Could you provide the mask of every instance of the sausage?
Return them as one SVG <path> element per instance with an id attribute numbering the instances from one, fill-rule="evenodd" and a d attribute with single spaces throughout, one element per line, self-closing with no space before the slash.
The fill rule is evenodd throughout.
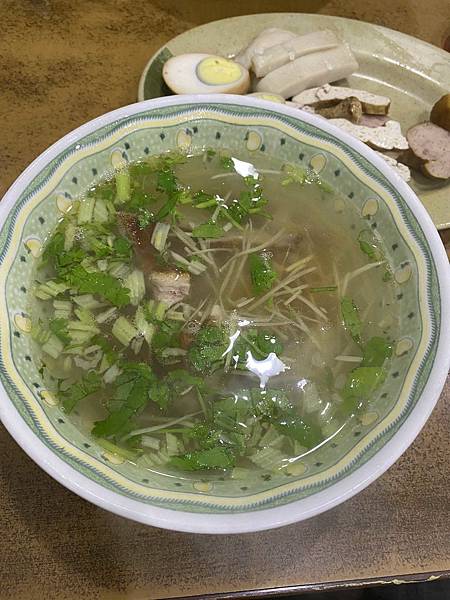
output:
<path id="1" fill-rule="evenodd" d="M 443 180 L 450 178 L 450 132 L 430 122 L 425 122 L 414 126 L 408 130 L 407 135 L 408 142 L 412 153 L 420 162 L 421 171 L 427 176 L 431 178 Z"/>

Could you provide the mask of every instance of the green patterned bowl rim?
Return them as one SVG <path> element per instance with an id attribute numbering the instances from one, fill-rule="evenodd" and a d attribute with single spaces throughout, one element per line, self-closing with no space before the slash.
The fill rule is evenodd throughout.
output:
<path id="1" fill-rule="evenodd" d="M 390 467 L 413 441 L 425 423 L 439 396 L 450 366 L 450 338 L 441 334 L 450 328 L 450 309 L 449 265 L 442 244 L 430 217 L 409 187 L 370 149 L 320 118 L 280 105 L 238 96 L 178 96 L 146 101 L 118 109 L 91 121 L 65 136 L 42 154 L 25 170 L 8 191 L 0 205 L 0 300 L 6 315 L 0 325 L 0 418 L 13 437 L 32 459 L 58 481 L 84 498 L 115 513 L 148 524 L 179 530 L 203 533 L 232 533 L 268 529 L 308 518 L 337 505 L 360 491 Z M 166 118 L 185 127 L 190 119 L 211 119 L 212 115 L 230 122 L 251 123 L 257 118 L 283 132 L 301 132 L 321 142 L 329 154 L 337 154 L 343 162 L 390 198 L 400 236 L 413 248 L 419 267 L 417 292 L 423 328 L 420 350 L 415 357 L 414 372 L 408 372 L 409 389 L 404 393 L 404 409 L 393 433 L 381 430 L 366 447 L 361 439 L 361 450 L 348 465 L 327 482 L 327 487 L 299 500 L 294 487 L 275 488 L 260 498 L 247 499 L 238 508 L 224 511 L 207 494 L 189 495 L 173 492 L 154 498 L 123 490 L 114 479 L 113 472 L 86 469 L 87 460 L 80 460 L 72 443 L 61 436 L 58 445 L 44 429 L 33 426 L 33 411 L 39 409 L 37 396 L 22 379 L 12 357 L 12 319 L 6 298 L 6 282 L 22 241 L 20 233 L 21 215 L 54 171 L 63 165 L 68 156 L 75 162 L 86 148 L 121 130 L 130 132 L 145 120 Z M 200 505 L 208 508 L 209 512 L 197 512 Z M 276 504 L 276 499 L 283 499 L 283 504 Z"/>

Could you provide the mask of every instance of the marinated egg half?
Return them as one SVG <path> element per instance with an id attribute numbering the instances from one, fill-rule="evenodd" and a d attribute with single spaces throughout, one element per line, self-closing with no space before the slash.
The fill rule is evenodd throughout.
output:
<path id="1" fill-rule="evenodd" d="M 220 93 L 243 94 L 248 91 L 250 84 L 249 72 L 241 65 L 231 60 L 219 56 L 200 53 L 193 53 L 171 57 L 164 65 L 162 74 L 165 82 L 172 91 L 177 94 L 193 94 Z"/>

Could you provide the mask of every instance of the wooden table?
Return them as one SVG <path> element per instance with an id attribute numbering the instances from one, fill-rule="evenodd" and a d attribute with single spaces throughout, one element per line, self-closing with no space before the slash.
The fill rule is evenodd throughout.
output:
<path id="1" fill-rule="evenodd" d="M 211 594 L 215 597 L 232 598 L 232 592 L 252 591 L 260 598 L 266 589 L 287 591 L 359 585 L 381 581 L 423 579 L 450 575 L 450 380 L 433 414 L 414 444 L 388 473 L 356 497 L 333 510 L 306 522 L 265 533 L 236 536 L 198 536 L 165 531 L 126 521 L 85 502 L 48 477 L 22 451 L 0 425 L 0 600 L 83 600 L 150 599 Z M 437 0 L 370 0 L 315 0 L 269 1 L 190 0 L 3 0 L 0 5 L 0 195 L 36 155 L 69 130 L 108 110 L 134 101 L 140 72 L 154 50 L 171 37 L 196 24 L 232 15 L 266 11 L 309 11 L 358 18 L 398 29 L 439 45 L 450 32 L 448 3 Z"/>

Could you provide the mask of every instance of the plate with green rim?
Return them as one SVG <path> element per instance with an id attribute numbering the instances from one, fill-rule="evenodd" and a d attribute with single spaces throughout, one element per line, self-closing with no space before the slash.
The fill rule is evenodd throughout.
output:
<path id="1" fill-rule="evenodd" d="M 299 13 L 268 13 L 235 17 L 212 22 L 187 31 L 170 40 L 151 57 L 141 76 L 138 92 L 138 101 L 169 95 L 172 93 L 162 79 L 162 65 L 173 55 L 192 52 L 200 52 L 231 56 L 235 54 L 263 29 L 269 27 L 280 27 L 302 34 L 319 29 L 330 29 L 351 45 L 360 65 L 360 70 L 348 79 L 348 85 L 392 98 L 390 116 L 401 123 L 404 132 L 414 124 L 427 120 L 432 106 L 439 98 L 450 90 L 450 55 L 439 48 L 408 35 L 380 26 L 345 18 L 331 16 Z M 450 228 L 450 182 L 434 182 L 414 173 L 411 186 L 428 211 L 438 229 Z"/>

